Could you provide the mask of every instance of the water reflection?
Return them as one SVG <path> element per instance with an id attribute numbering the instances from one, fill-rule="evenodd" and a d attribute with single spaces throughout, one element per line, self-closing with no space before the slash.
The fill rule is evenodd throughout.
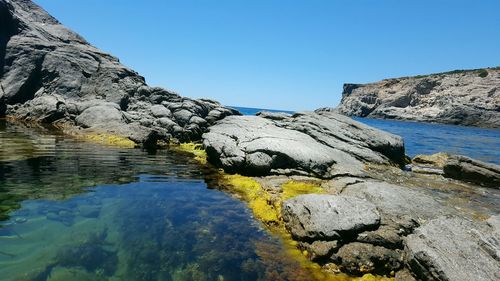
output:
<path id="1" fill-rule="evenodd" d="M 207 189 L 204 172 L 191 157 L 163 151 L 150 152 L 138 150 L 110 148 L 81 142 L 42 130 L 3 123 L 0 137 L 2 148 L 0 158 L 0 209 L 2 217 L 0 223 L 0 280 L 311 280 L 310 273 L 287 254 L 280 240 L 264 231 L 251 215 L 245 204 L 215 189 Z"/>

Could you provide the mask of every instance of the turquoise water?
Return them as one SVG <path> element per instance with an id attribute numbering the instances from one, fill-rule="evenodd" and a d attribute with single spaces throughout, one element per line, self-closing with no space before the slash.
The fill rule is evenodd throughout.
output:
<path id="1" fill-rule="evenodd" d="M 469 127 L 450 125 L 413 122 L 362 118 L 354 118 L 355 120 L 377 128 L 403 137 L 405 144 L 406 154 L 412 157 L 418 154 L 431 154 L 441 152 L 464 155 L 487 162 L 495 163 L 500 165 L 500 129 L 490 129 Z M 234 107 L 243 114 L 248 115 L 252 115 L 265 109 Z M 293 113 L 292 111 L 278 110 L 271 110 L 277 112 Z"/>
<path id="2" fill-rule="evenodd" d="M 288 256 L 280 238 L 269 233 L 255 220 L 245 204 L 212 186 L 207 187 L 207 172 L 189 155 L 177 154 L 166 150 L 148 151 L 107 147 L 82 142 L 38 129 L 0 123 L 0 280 L 242 280 L 304 280 L 308 280 L 307 274 L 294 259 Z"/>
<path id="3" fill-rule="evenodd" d="M 262 111 L 276 112 L 280 112 L 292 114 L 295 112 L 291 111 L 284 110 L 268 109 L 264 109 L 254 108 L 242 107 L 230 106 L 233 108 L 237 110 L 244 115 L 254 115 L 259 112 Z"/>

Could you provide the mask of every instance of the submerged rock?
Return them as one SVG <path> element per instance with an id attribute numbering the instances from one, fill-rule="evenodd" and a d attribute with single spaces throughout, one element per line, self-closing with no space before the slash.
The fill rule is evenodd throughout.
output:
<path id="1" fill-rule="evenodd" d="M 319 111 L 298 113 L 291 116 L 284 114 L 261 114 L 261 116 L 233 116 L 225 118 L 210 128 L 209 132 L 203 135 L 204 144 L 211 162 L 229 171 L 255 175 L 280 174 L 289 174 L 310 175 L 325 178 L 348 175 L 359 177 L 364 177 L 364 163 L 395 164 L 402 164 L 405 160 L 403 141 L 400 137 L 375 129 L 334 113 Z"/>
<path id="2" fill-rule="evenodd" d="M 408 262 L 413 274 L 422 280 L 500 280 L 500 224 L 497 216 L 492 218 L 486 223 L 474 222 L 467 219 L 456 217 L 439 217 L 420 227 L 411 235 L 406 238 L 405 246 Z"/>
<path id="3" fill-rule="evenodd" d="M 76 33 L 68 29 L 30 0 L 0 0 L 0 117 L 6 116 L 23 120 L 94 129 L 104 133 L 115 132 L 138 143 L 155 144 L 157 139 L 166 140 L 171 136 L 184 140 L 198 140 L 209 125 L 228 115 L 238 114 L 235 110 L 224 107 L 214 101 L 201 99 L 197 100 L 182 97 L 168 90 L 147 86 L 143 77 L 121 64 L 118 59 L 92 46 Z M 151 140 L 152 135 L 156 140 Z"/>

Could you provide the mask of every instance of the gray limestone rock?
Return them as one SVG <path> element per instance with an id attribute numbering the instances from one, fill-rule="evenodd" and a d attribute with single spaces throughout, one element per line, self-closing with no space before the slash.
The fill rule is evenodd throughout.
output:
<path id="1" fill-rule="evenodd" d="M 370 180 L 359 183 L 356 183 L 348 186 L 343 190 L 342 195 L 357 197 L 368 201 L 376 205 L 383 217 L 391 220 L 393 224 L 413 225 L 415 222 L 422 223 L 428 220 L 436 217 L 442 215 L 454 214 L 456 212 L 451 208 L 443 205 L 430 195 L 414 188 L 401 186 L 384 182 Z"/>
<path id="2" fill-rule="evenodd" d="M 209 100 L 191 100 L 161 88 L 147 86 L 143 77 L 120 63 L 118 59 L 92 46 L 79 35 L 65 27 L 30 0 L 0 0 L 0 117 L 7 116 L 29 121 L 64 124 L 69 126 L 98 127 L 108 133 L 112 130 L 123 132 L 123 136 L 135 134 L 129 124 L 140 120 L 141 125 L 159 133 L 159 139 L 172 136 L 184 141 L 199 139 L 208 126 L 228 115 L 239 114 L 235 110 L 223 107 L 219 103 Z M 173 109 L 183 110 L 173 120 L 171 112 Z M 170 118 L 175 126 L 165 120 L 157 121 L 161 118 Z M 108 123 L 121 128 L 102 125 Z"/>
<path id="3" fill-rule="evenodd" d="M 466 181 L 485 186 L 500 189 L 500 166 L 491 163 L 487 163 L 464 156 L 456 155 L 450 155 L 443 166 L 444 176 L 455 179 Z"/>
<path id="4" fill-rule="evenodd" d="M 324 178 L 343 176 L 364 177 L 364 163 L 390 164 L 405 162 L 404 146 L 401 138 L 364 125 L 337 114 L 307 112 L 293 115 L 280 114 L 278 119 L 275 115 L 263 114 L 265 118 L 258 116 L 234 116 L 228 117 L 211 127 L 208 133 L 203 134 L 204 144 L 211 162 L 227 170 L 252 175 L 265 175 L 273 173 L 309 175 Z"/>
<path id="5" fill-rule="evenodd" d="M 300 242 L 299 247 L 307 252 L 309 258 L 314 261 L 322 262 L 329 259 L 338 249 L 339 245 L 338 241 L 332 240 L 334 241 L 327 241 L 317 240 L 310 243 L 306 242 Z"/>
<path id="6" fill-rule="evenodd" d="M 488 223 L 474 222 L 464 218 L 443 216 L 433 220 L 418 228 L 414 234 L 408 236 L 405 241 L 405 247 L 408 263 L 414 275 L 421 280 L 500 280 L 500 241 L 498 220 L 494 218 L 489 220 Z"/>
<path id="7" fill-rule="evenodd" d="M 304 241 L 319 240 L 335 240 L 347 235 L 354 235 L 365 230 L 376 228 L 380 222 L 380 216 L 375 206 L 369 202 L 357 198 L 345 196 L 327 195 L 309 194 L 307 195 L 301 195 L 285 201 L 282 207 L 282 216 L 287 229 L 295 239 Z"/>
<path id="8" fill-rule="evenodd" d="M 75 120 L 76 124 L 84 128 L 94 127 L 100 125 L 112 122 L 121 123 L 125 123 L 123 115 L 120 110 L 114 107 L 103 105 L 99 105 L 88 108 L 81 113 Z"/>

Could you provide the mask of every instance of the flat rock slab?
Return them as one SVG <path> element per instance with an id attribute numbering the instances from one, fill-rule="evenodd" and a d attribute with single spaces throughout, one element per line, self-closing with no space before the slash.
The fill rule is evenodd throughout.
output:
<path id="1" fill-rule="evenodd" d="M 460 217 L 439 217 L 416 229 L 415 233 L 406 237 L 405 246 L 408 262 L 413 273 L 421 280 L 472 280 L 493 281 L 500 280 L 500 236 L 499 231 L 500 227 L 498 218 L 491 218 L 487 223 L 475 222 Z"/>
<path id="2" fill-rule="evenodd" d="M 367 229 L 370 229 L 378 226 L 380 222 L 380 216 L 374 204 L 362 199 L 345 196 L 327 195 L 309 194 L 295 197 L 284 202 L 282 208 L 282 216 L 286 227 L 295 239 L 300 240 L 334 240 L 339 238 L 343 235 L 352 235 Z"/>
<path id="3" fill-rule="evenodd" d="M 359 183 L 355 183 L 345 188 L 341 194 L 364 199 L 374 204 L 383 215 L 399 223 L 407 223 L 410 221 L 416 221 L 421 223 L 439 216 L 451 214 L 455 214 L 457 212 L 451 208 L 445 206 L 439 202 L 432 196 L 417 189 L 378 181 L 369 180 Z"/>

